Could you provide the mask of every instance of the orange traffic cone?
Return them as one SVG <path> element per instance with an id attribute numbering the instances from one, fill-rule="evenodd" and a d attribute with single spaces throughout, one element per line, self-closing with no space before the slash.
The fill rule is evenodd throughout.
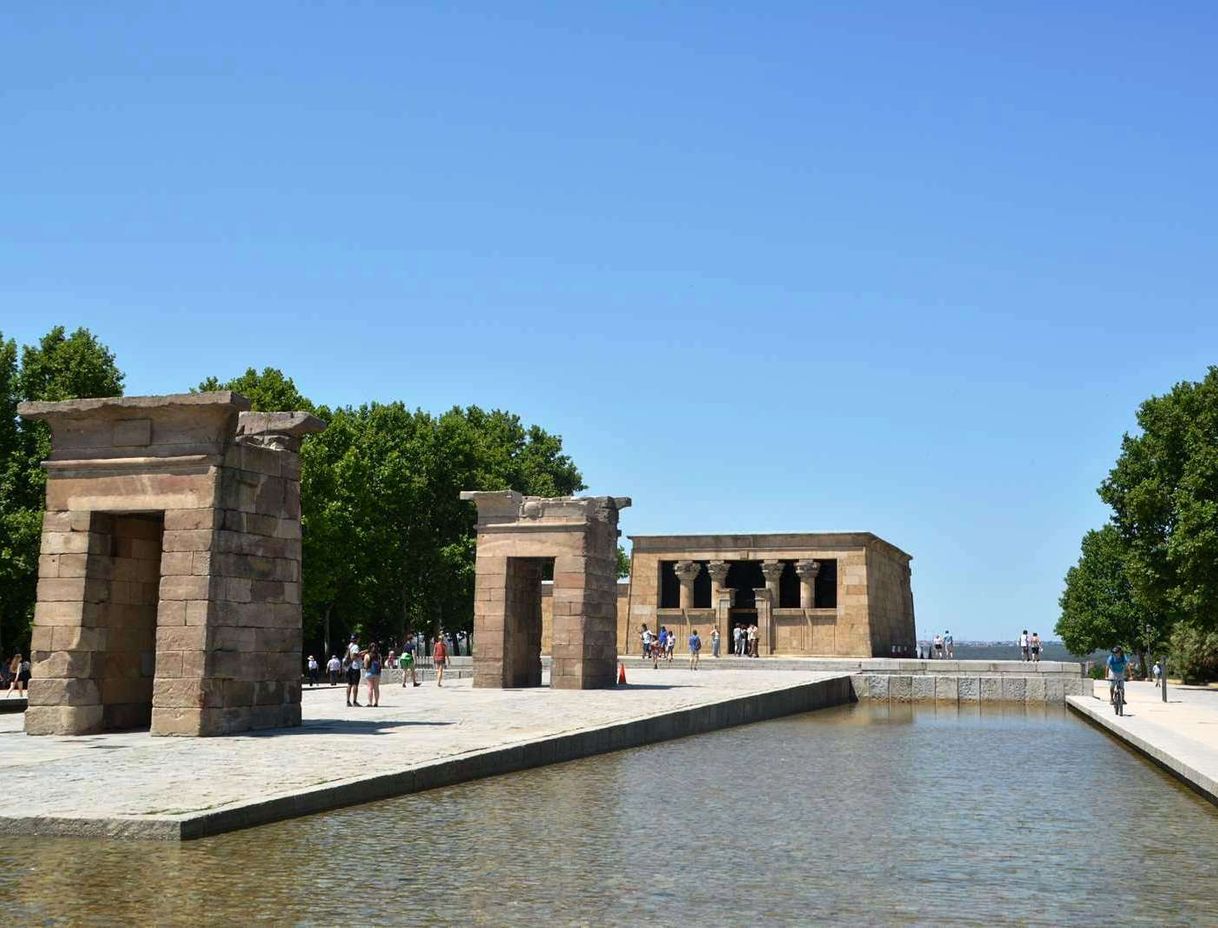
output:
<path id="1" fill-rule="evenodd" d="M 619 662 L 619 672 L 617 681 L 618 685 L 626 685 L 627 681 L 624 667 L 624 663 Z"/>

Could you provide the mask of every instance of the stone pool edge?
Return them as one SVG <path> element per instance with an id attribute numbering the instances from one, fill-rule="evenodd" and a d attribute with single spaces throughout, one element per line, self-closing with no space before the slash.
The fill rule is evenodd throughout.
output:
<path id="1" fill-rule="evenodd" d="M 1086 721 L 1101 729 L 1156 764 L 1212 803 L 1218 805 L 1218 780 L 1202 772 L 1167 749 L 1129 730 L 1118 722 L 1117 718 L 1106 701 L 1100 700 L 1098 706 L 1088 704 L 1096 700 L 1078 696 L 1069 696 L 1066 701 L 1067 706 Z"/>
<path id="2" fill-rule="evenodd" d="M 519 771 L 849 703 L 855 701 L 850 673 L 833 676 L 689 707 L 480 750 L 368 777 L 346 780 L 218 808 L 179 815 L 114 816 L 0 816 L 0 827 L 27 837 L 59 837 L 173 841 L 190 840 L 507 773 Z"/>

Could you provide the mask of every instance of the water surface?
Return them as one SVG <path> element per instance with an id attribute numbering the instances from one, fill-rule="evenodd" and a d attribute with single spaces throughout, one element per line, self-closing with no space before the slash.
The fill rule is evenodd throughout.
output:
<path id="1" fill-rule="evenodd" d="M 724 731 L 178 845 L 49 839 L 23 840 L 12 833 L 0 849 L 0 908 L 9 924 L 196 924 L 215 920 L 306 925 L 614 925 L 1210 925 L 1218 923 L 1218 809 L 1061 709 L 949 710 L 858 705 Z"/>

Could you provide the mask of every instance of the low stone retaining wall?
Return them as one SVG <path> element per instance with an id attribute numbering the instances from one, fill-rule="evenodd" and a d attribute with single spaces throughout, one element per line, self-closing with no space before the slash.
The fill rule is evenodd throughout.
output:
<path id="1" fill-rule="evenodd" d="M 1091 695 L 1093 681 L 1084 675 L 1082 665 L 1074 662 L 974 661 L 871 658 L 800 658 L 764 657 L 755 659 L 727 657 L 717 659 L 703 655 L 701 668 L 816 671 L 852 673 L 853 693 L 857 700 L 884 700 L 897 703 L 934 702 L 964 704 L 990 702 L 1064 705 L 1067 695 Z M 651 662 L 636 658 L 620 658 L 627 668 L 649 666 Z M 682 658 L 676 657 L 672 666 L 682 664 Z"/>
<path id="2" fill-rule="evenodd" d="M 1078 672 L 1073 674 L 1059 673 L 994 673 L 974 675 L 970 673 L 941 673 L 927 671 L 923 673 L 880 672 L 858 673 L 852 677 L 856 699 L 901 703 L 932 702 L 959 705 L 986 703 L 1049 704 L 1065 704 L 1067 696 L 1091 695 L 1093 681 Z"/>

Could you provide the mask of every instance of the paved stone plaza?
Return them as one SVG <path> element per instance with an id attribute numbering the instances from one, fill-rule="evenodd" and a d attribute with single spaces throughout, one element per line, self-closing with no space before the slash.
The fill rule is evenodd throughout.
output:
<path id="1" fill-rule="evenodd" d="M 1097 680 L 1093 697 L 1083 696 L 1068 697 L 1067 702 L 1070 707 L 1168 769 L 1218 804 L 1218 690 L 1195 687 L 1168 686 L 1168 702 L 1162 702 L 1161 693 L 1151 682 L 1131 682 L 1127 684 L 1126 715 L 1118 718 L 1108 703 L 1108 685 Z"/>
<path id="2" fill-rule="evenodd" d="M 671 669 L 631 671 L 631 685 L 617 689 L 582 691 L 541 688 L 514 690 L 474 689 L 469 679 L 416 687 L 384 686 L 380 708 L 346 708 L 343 688 L 304 691 L 302 727 L 208 739 L 166 739 L 139 732 L 33 738 L 21 732 L 21 715 L 0 715 L 0 820 L 10 834 L 81 834 L 170 839 L 197 836 L 544 763 L 849 700 L 850 686 L 847 673 L 739 671 L 694 672 L 678 664 Z M 589 735 L 570 743 L 544 743 L 567 734 Z M 528 756 L 540 741 L 540 755 Z"/>

